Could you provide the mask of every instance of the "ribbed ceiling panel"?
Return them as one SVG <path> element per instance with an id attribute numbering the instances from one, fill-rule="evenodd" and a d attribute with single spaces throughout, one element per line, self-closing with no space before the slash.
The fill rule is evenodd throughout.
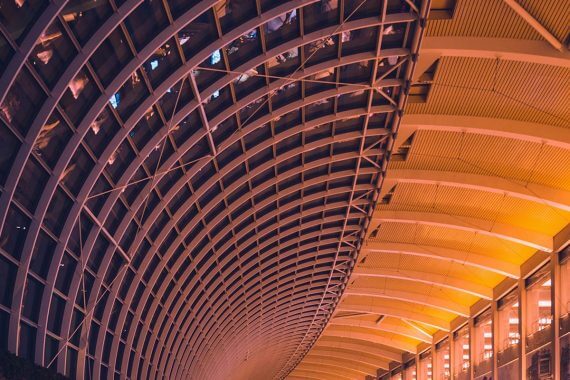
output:
<path id="1" fill-rule="evenodd" d="M 74 378 L 260 379 L 283 378 L 296 366 L 319 336 L 340 297 L 377 198 L 377 188 L 405 93 L 402 86 L 411 71 L 411 56 L 417 49 L 417 16 L 407 2 L 398 0 L 320 0 L 302 1 L 232 0 L 224 1 L 140 0 L 54 1 L 19 0 L 3 2 L 0 11 L 0 278 L 0 347 Z"/>

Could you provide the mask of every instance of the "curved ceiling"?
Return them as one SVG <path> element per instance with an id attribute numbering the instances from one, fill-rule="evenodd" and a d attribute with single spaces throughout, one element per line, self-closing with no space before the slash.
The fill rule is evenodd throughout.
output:
<path id="1" fill-rule="evenodd" d="M 396 0 L 302 0 L 280 1 L 259 0 L 199 1 L 171 0 L 10 0 L 0 6 L 0 278 L 0 346 L 74 378 L 110 378 L 116 374 L 133 378 L 260 379 L 283 378 L 299 363 L 324 329 L 346 284 L 379 195 L 378 189 L 390 155 L 416 59 L 427 4 Z M 398 349 L 411 347 L 419 333 L 397 340 L 396 348 L 373 348 L 368 356 L 354 356 L 349 344 L 343 358 L 370 367 L 394 358 Z M 310 368 L 337 369 L 329 353 L 342 351 L 322 345 L 311 353 Z M 444 301 L 426 320 L 439 327 L 460 305 Z M 392 296 L 404 309 L 413 293 L 395 289 Z M 401 336 L 397 318 L 390 336 Z M 403 226 L 398 219 L 381 228 Z M 488 289 L 473 282 L 475 293 Z M 361 271 L 355 281 L 370 280 Z M 366 374 L 362 369 L 350 369 L 351 374 Z M 333 323 L 342 337 L 344 326 Z"/>
<path id="2" fill-rule="evenodd" d="M 315 345 L 291 374 L 290 379 L 361 379 L 383 373 L 407 357 L 429 347 L 437 337 L 464 323 L 478 301 L 493 299 L 495 287 L 506 279 L 520 279 L 521 265 L 538 251 L 547 253 L 560 248 L 553 238 L 570 223 L 570 57 L 567 47 L 569 18 L 568 1 L 494 0 L 476 1 L 458 0 L 450 18 L 429 17 L 412 84 L 412 89 L 374 215 L 354 271 L 331 320 Z M 432 6 L 444 4 L 432 0 Z"/>

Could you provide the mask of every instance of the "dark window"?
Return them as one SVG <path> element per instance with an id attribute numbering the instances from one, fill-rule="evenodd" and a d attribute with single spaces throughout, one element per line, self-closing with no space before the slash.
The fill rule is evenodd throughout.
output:
<path id="1" fill-rule="evenodd" d="M 59 290 L 65 294 L 68 294 L 69 289 L 71 285 L 72 280 L 75 270 L 77 264 L 76 260 L 66 253 L 63 257 L 59 267 L 57 278 L 55 286 Z"/>
<path id="2" fill-rule="evenodd" d="M 49 175 L 41 165 L 32 157 L 29 158 L 21 175 L 14 195 L 15 199 L 21 203 L 30 213 L 34 212 L 39 201 L 45 186 L 49 177 Z"/>
<path id="3" fill-rule="evenodd" d="M 36 323 L 38 322 L 39 313 L 43 294 L 44 285 L 31 277 L 28 277 L 24 294 L 23 301 L 23 307 L 22 314 L 29 319 Z"/>
<path id="4" fill-rule="evenodd" d="M 30 56 L 29 60 L 45 83 L 52 90 L 68 65 L 76 54 L 75 48 L 65 33 L 64 33 L 58 20 L 56 19 L 41 36 Z"/>
<path id="5" fill-rule="evenodd" d="M 0 22 L 11 37 L 19 43 L 21 43 L 29 30 L 49 3 L 44 0 L 29 0 L 24 2 L 19 6 L 19 2 L 13 1 L 2 1 L 2 7 L 0 7 Z"/>
<path id="6" fill-rule="evenodd" d="M 17 128 L 20 133 L 25 136 L 41 105 L 45 99 L 45 94 L 30 73 L 27 68 L 23 68 L 19 73 L 15 81 L 0 108 L 0 111 L 8 122 L 8 123 Z M 8 2 L 11 4 L 14 2 Z"/>
<path id="7" fill-rule="evenodd" d="M 13 203 L 9 210 L 3 227 L 2 234 L 0 237 L 0 247 L 15 258 L 19 260 L 21 256 L 22 251 L 30 223 L 30 219 L 18 208 Z"/>
<path id="8" fill-rule="evenodd" d="M 47 325 L 48 330 L 60 336 L 61 331 L 62 317 L 64 314 L 65 307 L 67 302 L 62 298 L 54 294 L 53 293 L 52 297 L 48 319 L 48 327 Z"/>
<path id="9" fill-rule="evenodd" d="M 86 1 L 82 0 L 70 0 L 62 12 L 63 18 L 71 28 L 79 42 L 84 45 L 88 40 L 98 29 L 112 13 L 112 9 L 107 0 Z"/>
<path id="10" fill-rule="evenodd" d="M 20 146 L 20 142 L 16 136 L 10 131 L 4 122 L 0 118 L 0 143 L 2 147 L 0 150 L 0 185 L 4 185 L 5 182 L 8 176 L 15 158 Z"/>
<path id="11" fill-rule="evenodd" d="M 44 219 L 44 225 L 48 227 L 54 234 L 59 235 L 67 218 L 67 216 L 72 206 L 73 202 L 69 197 L 62 189 L 58 187 L 51 201 Z"/>
<path id="12" fill-rule="evenodd" d="M 21 321 L 20 326 L 20 342 L 19 346 L 18 355 L 33 362 L 35 357 L 36 335 L 36 328 L 33 327 Z"/>
<path id="13" fill-rule="evenodd" d="M 0 303 L 5 306 L 9 308 L 11 307 L 15 281 L 17 273 L 17 266 L 2 256 L 0 254 Z"/>

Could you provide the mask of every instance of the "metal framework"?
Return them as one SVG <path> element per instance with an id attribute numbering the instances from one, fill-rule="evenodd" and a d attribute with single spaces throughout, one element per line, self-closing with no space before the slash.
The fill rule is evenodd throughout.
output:
<path id="1" fill-rule="evenodd" d="M 0 10 L 0 270 L 0 347 L 74 378 L 207 379 L 238 378 L 285 378 L 303 359 L 324 329 L 345 287 L 372 216 L 400 120 L 424 24 L 415 2 L 395 0 L 230 0 L 224 1 L 142 0 L 14 1 L 4 1 Z M 313 354 L 302 367 L 306 374 L 343 372 L 328 356 Z M 369 374 L 376 368 L 363 359 L 358 370 L 345 370 L 346 374 Z M 383 367 L 394 353 L 379 351 Z"/>

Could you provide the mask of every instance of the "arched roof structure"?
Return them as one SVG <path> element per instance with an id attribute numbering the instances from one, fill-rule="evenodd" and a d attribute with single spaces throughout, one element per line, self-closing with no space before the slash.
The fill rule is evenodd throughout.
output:
<path id="1" fill-rule="evenodd" d="M 286 377 L 309 351 L 329 320 L 348 279 L 375 206 L 408 92 L 424 25 L 427 2 L 391 0 L 201 0 L 5 0 L 0 9 L 0 347 L 73 378 L 264 379 Z M 325 351 L 306 356 L 306 373 L 316 376 L 338 370 L 340 376 L 369 374 L 387 349 L 363 358 L 345 357 L 366 366 L 366 370 L 339 368 Z"/>
<path id="2" fill-rule="evenodd" d="M 304 360 L 292 373 L 290 379 L 328 379 L 338 375 L 353 379 L 367 377 L 348 373 L 353 370 L 364 371 L 370 363 L 378 368 L 373 378 L 418 353 L 435 343 L 434 335 L 441 337 L 473 316 L 473 307 L 481 300 L 496 300 L 493 290 L 506 279 L 521 279 L 521 264 L 539 251 L 546 257 L 567 241 L 556 238 L 570 223 L 570 112 L 570 56 L 567 47 L 570 18 L 567 1 L 488 0 L 432 3 L 432 7 L 444 3 L 451 7 L 446 17 L 429 17 L 412 84 L 412 94 L 407 104 L 375 212 L 354 271 L 330 322 L 307 356 L 328 349 L 334 350 L 336 361 L 346 372 L 324 366 L 321 373 L 307 372 L 312 367 Z M 363 364 L 352 361 L 352 355 L 369 352 L 371 345 L 378 353 Z M 394 360 L 392 356 L 394 348 L 401 356 Z"/>
<path id="3" fill-rule="evenodd" d="M 361 379 L 373 377 L 419 351 L 472 315 L 473 306 L 495 298 L 497 284 L 521 279 L 521 265 L 538 252 L 546 255 L 560 249 L 559 232 L 567 231 L 570 218 L 570 55 L 568 51 L 569 0 L 448 0 L 4 0 L 0 10 L 0 347 L 73 378 L 194 379 Z"/>

